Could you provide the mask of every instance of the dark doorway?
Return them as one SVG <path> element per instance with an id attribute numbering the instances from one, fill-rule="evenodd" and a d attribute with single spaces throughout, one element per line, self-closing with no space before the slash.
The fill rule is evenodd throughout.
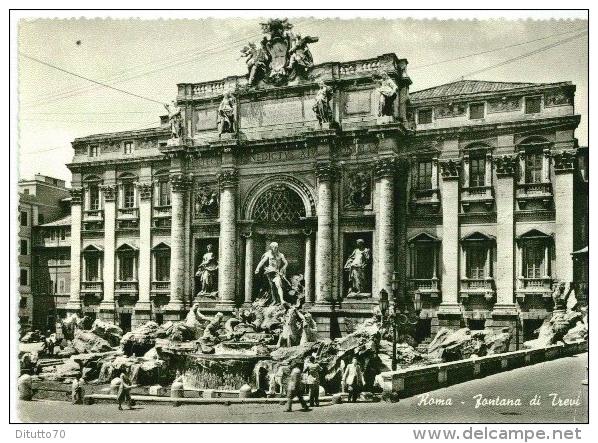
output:
<path id="1" fill-rule="evenodd" d="M 131 331 L 132 321 L 132 314 L 130 313 L 120 313 L 119 317 L 120 321 L 119 327 L 126 333 Z"/>
<path id="2" fill-rule="evenodd" d="M 164 320 L 163 314 L 161 313 L 157 313 L 159 314 L 155 314 L 155 321 L 158 325 L 162 325 Z"/>
<path id="3" fill-rule="evenodd" d="M 533 340 L 538 337 L 535 331 L 541 327 L 544 322 L 544 319 L 528 319 L 523 321 L 523 341 Z"/>
<path id="4" fill-rule="evenodd" d="M 467 326 L 470 330 L 474 331 L 475 330 L 484 330 L 485 328 L 485 324 L 486 320 L 484 319 L 468 319 L 467 322 Z"/>
<path id="5" fill-rule="evenodd" d="M 424 319 L 419 319 L 416 326 L 414 338 L 417 343 L 420 343 L 431 336 L 431 318 Z"/>

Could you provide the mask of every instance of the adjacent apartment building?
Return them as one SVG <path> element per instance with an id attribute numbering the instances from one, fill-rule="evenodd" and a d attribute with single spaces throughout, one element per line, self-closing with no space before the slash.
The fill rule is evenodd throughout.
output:
<path id="1" fill-rule="evenodd" d="M 22 180 L 18 181 L 19 195 L 18 215 L 19 231 L 18 252 L 19 274 L 18 278 L 19 310 L 19 325 L 24 329 L 32 328 L 34 321 L 34 297 L 37 286 L 35 275 L 36 268 L 39 264 L 39 258 L 34 244 L 36 240 L 36 231 L 37 227 L 65 216 L 70 209 L 70 195 L 65 181 L 47 176 L 36 174 L 32 180 Z"/>

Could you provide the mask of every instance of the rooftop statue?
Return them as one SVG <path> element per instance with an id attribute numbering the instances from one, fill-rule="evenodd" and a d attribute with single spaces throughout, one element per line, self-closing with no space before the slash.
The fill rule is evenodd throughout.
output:
<path id="1" fill-rule="evenodd" d="M 377 91 L 380 93 L 378 117 L 387 116 L 393 116 L 393 105 L 396 98 L 397 98 L 398 86 L 385 71 L 381 74 L 376 76 L 380 82 Z"/>
<path id="2" fill-rule="evenodd" d="M 235 103 L 234 98 L 230 92 L 225 92 L 221 103 L 218 110 L 218 134 L 229 133 L 235 133 Z"/>
<path id="3" fill-rule="evenodd" d="M 303 36 L 289 32 L 294 26 L 286 19 L 271 19 L 266 23 L 261 23 L 262 29 L 265 35 L 258 45 L 250 43 L 241 50 L 242 56 L 246 58 L 246 62 L 248 69 L 248 83 L 250 87 L 254 87 L 261 81 L 278 85 L 294 79 L 299 75 L 305 75 L 308 70 L 313 67 L 313 58 L 307 45 L 319 41 L 318 37 Z"/>
<path id="4" fill-rule="evenodd" d="M 171 139 L 179 139 L 183 135 L 184 123 L 183 124 L 182 109 L 178 106 L 177 106 L 175 101 L 172 101 L 171 104 L 164 104 L 165 109 L 168 111 L 168 115 L 170 127 L 171 135 Z"/>

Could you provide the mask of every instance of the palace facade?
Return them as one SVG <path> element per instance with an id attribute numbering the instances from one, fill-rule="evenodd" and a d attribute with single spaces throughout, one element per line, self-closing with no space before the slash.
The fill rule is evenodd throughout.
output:
<path id="1" fill-rule="evenodd" d="M 163 118 L 160 128 L 93 135 L 74 140 L 72 170 L 71 281 L 67 309 L 118 322 L 125 330 L 144 322 L 180 319 L 196 301 L 204 313 L 226 312 L 252 303 L 266 285 L 266 278 L 254 269 L 270 243 L 276 241 L 288 261 L 287 278 L 303 284 L 307 308 L 318 321 L 318 332 L 324 337 L 347 333 L 377 305 L 382 289 L 406 303 L 421 299 L 417 337 L 423 341 L 441 327 L 467 325 L 473 329 L 509 327 L 519 343 L 530 337 L 553 307 L 552 292 L 557 281 L 574 282 L 573 252 L 587 246 L 587 150 L 579 147 L 574 133 L 581 117 L 574 112 L 574 86 L 569 82 L 546 84 L 463 80 L 411 93 L 406 60 L 387 54 L 372 59 L 310 66 L 308 74 L 267 82 L 240 75 L 198 84 L 179 84 L 176 99 L 182 120 Z M 209 244 L 217 257 L 217 291 L 202 294 L 197 269 Z M 358 292 L 346 267 L 359 239 L 369 251 Z M 321 106 L 327 107 L 328 118 L 323 118 Z M 384 81 L 392 92 L 385 97 Z M 172 126 L 180 123 L 180 135 Z"/>

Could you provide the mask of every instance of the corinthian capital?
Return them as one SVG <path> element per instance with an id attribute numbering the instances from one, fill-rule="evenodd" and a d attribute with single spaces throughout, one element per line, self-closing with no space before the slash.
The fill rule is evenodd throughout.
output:
<path id="1" fill-rule="evenodd" d="M 81 204 L 82 200 L 83 188 L 79 187 L 74 187 L 70 189 L 71 200 L 71 204 Z"/>
<path id="2" fill-rule="evenodd" d="M 517 159 L 517 155 L 513 155 L 505 154 L 505 155 L 494 157 L 494 163 L 496 167 L 497 177 L 514 176 L 518 164 Z"/>
<path id="3" fill-rule="evenodd" d="M 554 167 L 555 173 L 560 173 L 573 172 L 574 170 L 576 154 L 576 150 L 570 150 L 566 151 L 561 151 L 557 153 L 553 154 L 554 162 Z"/>
<path id="4" fill-rule="evenodd" d="M 100 188 L 104 196 L 105 201 L 114 201 L 116 197 L 116 192 L 117 186 L 115 185 L 101 185 Z"/>
<path id="5" fill-rule="evenodd" d="M 222 170 L 218 176 L 219 182 L 221 187 L 231 187 L 236 186 L 238 179 L 238 171 L 234 168 L 227 168 Z"/>
<path id="6" fill-rule="evenodd" d="M 335 166 L 330 163 L 317 163 L 315 168 L 315 172 L 318 180 L 323 181 L 331 181 L 335 179 L 337 170 Z"/>
<path id="7" fill-rule="evenodd" d="M 446 159 L 448 160 L 443 160 L 439 162 L 441 169 L 441 173 L 444 180 L 453 180 L 459 178 L 460 170 L 460 164 L 458 159 Z"/>
<path id="8" fill-rule="evenodd" d="M 397 166 L 397 160 L 393 157 L 389 157 L 387 158 L 382 158 L 376 161 L 375 166 L 375 173 L 377 178 L 388 177 L 394 177 Z"/>
<path id="9" fill-rule="evenodd" d="M 173 192 L 183 192 L 190 188 L 191 181 L 187 175 L 183 173 L 175 173 L 170 175 L 171 188 Z"/>
<path id="10" fill-rule="evenodd" d="M 140 198 L 143 200 L 151 199 L 152 195 L 153 185 L 152 183 L 137 183 L 137 188 Z"/>

